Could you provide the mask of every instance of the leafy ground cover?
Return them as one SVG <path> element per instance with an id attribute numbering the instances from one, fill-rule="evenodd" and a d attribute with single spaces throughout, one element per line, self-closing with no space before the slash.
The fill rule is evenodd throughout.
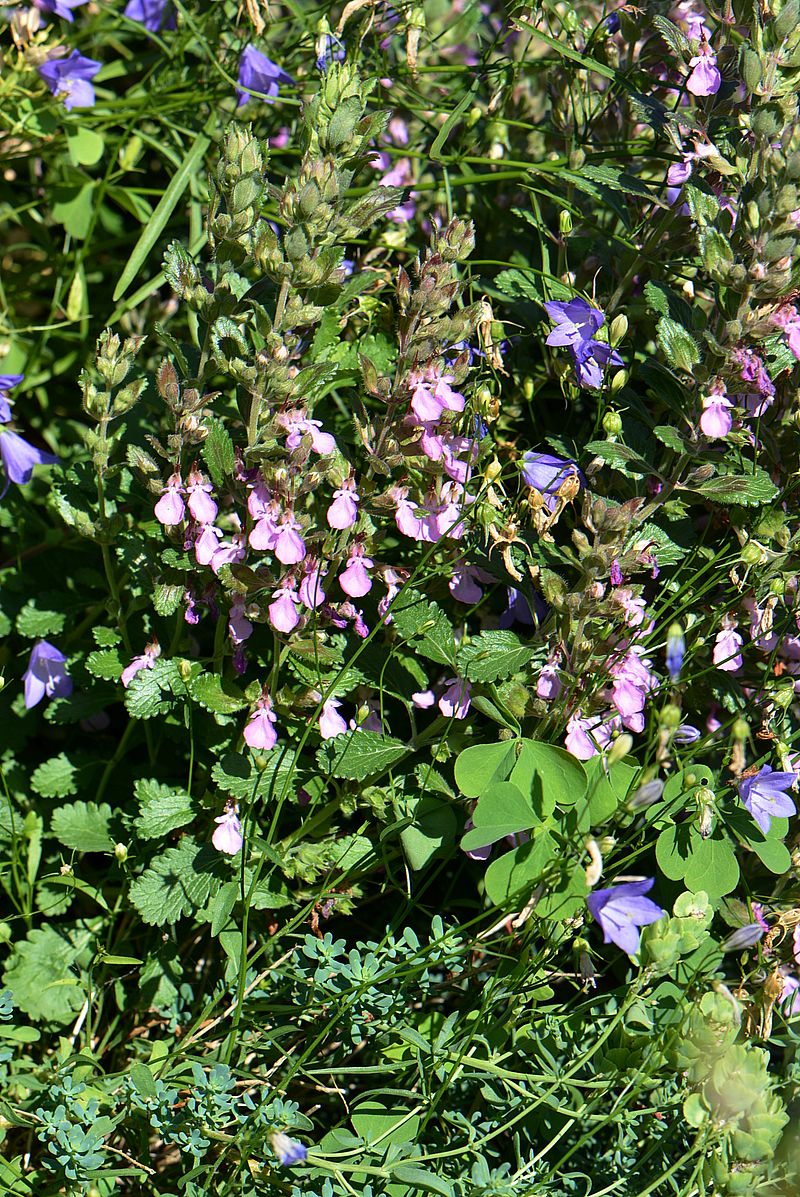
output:
<path id="1" fill-rule="evenodd" d="M 0 446 L 2 465 L 0 916 L 0 1189 L 11 1194 L 290 1194 L 294 1197 L 772 1195 L 797 1193 L 800 981 L 797 499 L 800 185 L 798 5 L 605 7 L 350 3 L 329 10 L 296 4 L 37 1 L 0 10 L 2 286 Z"/>

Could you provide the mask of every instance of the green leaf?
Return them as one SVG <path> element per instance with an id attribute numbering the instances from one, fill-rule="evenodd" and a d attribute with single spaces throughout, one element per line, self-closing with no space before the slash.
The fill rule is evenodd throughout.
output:
<path id="1" fill-rule="evenodd" d="M 322 769 L 336 777 L 353 780 L 360 780 L 382 773 L 409 754 L 411 750 L 402 741 L 370 731 L 358 730 L 344 733 L 324 742 L 317 753 L 317 762 Z"/>
<path id="2" fill-rule="evenodd" d="M 459 647 L 457 659 L 458 674 L 472 682 L 491 682 L 507 678 L 524 668 L 535 657 L 535 650 L 523 645 L 515 633 L 502 630 L 484 631 Z"/>
<path id="3" fill-rule="evenodd" d="M 229 682 L 222 680 L 218 674 L 202 673 L 190 681 L 189 690 L 192 698 L 206 710 L 219 714 L 230 715 L 248 706 L 248 701 L 241 692 Z"/>
<path id="4" fill-rule="evenodd" d="M 401 832 L 401 841 L 406 857 L 412 870 L 419 871 L 436 856 L 441 854 L 454 844 L 457 826 L 456 814 L 451 805 L 427 794 L 417 801 L 413 813 L 414 823 Z"/>
<path id="5" fill-rule="evenodd" d="M 765 470 L 759 466 L 753 472 L 743 476 L 720 474 L 707 481 L 686 489 L 690 489 L 705 498 L 724 505 L 731 504 L 742 506 L 756 506 L 769 503 L 778 495 L 779 491 Z"/>
<path id="6" fill-rule="evenodd" d="M 785 844 L 776 838 L 770 837 L 761 842 L 751 841 L 751 846 L 767 869 L 778 875 L 788 874 L 791 867 L 791 855 Z"/>
<path id="7" fill-rule="evenodd" d="M 371 1145 L 383 1149 L 390 1144 L 399 1143 L 412 1143 L 416 1141 L 420 1123 L 420 1115 L 401 1109 L 386 1109 L 379 1101 L 361 1101 L 350 1117 L 354 1129 L 359 1136 Z"/>
<path id="8" fill-rule="evenodd" d="M 428 600 L 420 593 L 406 586 L 394 600 L 390 608 L 396 632 L 402 640 L 412 642 L 417 652 L 433 661 L 455 668 L 456 649 L 451 624 L 445 612 L 434 602 Z"/>
<path id="9" fill-rule="evenodd" d="M 556 805 L 567 809 L 580 801 L 586 792 L 588 781 L 586 771 L 579 760 L 560 747 L 527 739 L 518 742 L 516 763 L 509 778 L 530 801 L 542 817 L 552 812 Z"/>
<path id="10" fill-rule="evenodd" d="M 660 441 L 677 454 L 683 454 L 686 450 L 686 445 L 680 433 L 674 428 L 670 426 L 659 425 L 653 428 L 653 433 Z"/>
<path id="11" fill-rule="evenodd" d="M 465 834 L 461 841 L 461 848 L 467 851 L 487 846 L 505 837 L 534 827 L 540 820 L 529 799 L 513 783 L 501 781 L 489 786 L 479 799 L 472 815 L 474 827 Z"/>
<path id="12" fill-rule="evenodd" d="M 15 1006 L 32 1019 L 61 1026 L 73 1021 L 77 1012 L 83 1004 L 85 995 L 73 971 L 81 950 L 49 926 L 29 931 L 25 940 L 16 944 L 3 975 L 3 982 L 11 990 Z"/>
<path id="13" fill-rule="evenodd" d="M 104 803 L 100 805 L 80 801 L 58 808 L 52 815 L 51 832 L 60 843 L 70 849 L 82 852 L 113 852 L 115 841 L 110 832 L 109 825 L 113 813 L 111 807 Z"/>
<path id="14" fill-rule="evenodd" d="M 520 741 L 502 741 L 497 743 L 472 746 L 462 751 L 457 758 L 455 766 L 455 781 L 461 793 L 470 798 L 478 798 L 489 785 L 508 779 L 517 761 L 517 746 Z"/>
<path id="15" fill-rule="evenodd" d="M 99 626 L 92 628 L 92 634 L 96 644 L 100 648 L 111 648 L 121 643 L 122 638 L 119 632 L 115 629 Z"/>
<path id="16" fill-rule="evenodd" d="M 51 208 L 53 220 L 61 224 L 72 237 L 78 240 L 85 239 L 91 226 L 95 197 L 95 183 L 87 182 L 82 187 L 66 186 L 57 187 L 54 192 L 55 201 Z"/>
<path id="17" fill-rule="evenodd" d="M 692 853 L 684 877 L 684 882 L 689 890 L 693 892 L 704 891 L 712 901 L 733 891 L 738 883 L 740 873 L 734 849 L 729 840 L 722 834 L 716 833 L 704 840 L 698 835 L 691 837 Z"/>
<path id="18" fill-rule="evenodd" d="M 170 832 L 193 821 L 195 817 L 189 794 L 185 791 L 161 784 L 154 780 L 140 779 L 133 787 L 141 812 L 134 822 L 135 830 L 140 839 L 151 839 L 162 838 Z"/>
<path id="19" fill-rule="evenodd" d="M 43 609 L 37 609 L 36 600 L 30 600 L 21 609 L 16 620 L 16 628 L 21 635 L 31 639 L 45 638 L 62 632 L 67 618 L 64 613 Z"/>
<path id="20" fill-rule="evenodd" d="M 225 425 L 219 419 L 211 419 L 206 422 L 208 434 L 202 444 L 202 455 L 216 488 L 224 487 L 226 477 L 232 474 L 235 467 L 235 457 L 233 441 Z"/>
<path id="21" fill-rule="evenodd" d="M 167 617 L 174 614 L 180 607 L 185 588 L 184 586 L 161 582 L 156 584 L 153 591 L 153 606 L 158 615 Z"/>
<path id="22" fill-rule="evenodd" d="M 486 893 L 493 904 L 501 908 L 512 908 L 530 894 L 536 884 L 541 881 L 545 871 L 558 854 L 558 845 L 554 838 L 543 828 L 529 840 L 490 863 L 484 876 Z"/>
<path id="23" fill-rule="evenodd" d="M 118 301 L 134 279 L 161 235 L 195 171 L 211 143 L 211 138 L 203 131 L 198 134 L 179 168 L 175 171 L 156 208 L 149 222 L 144 228 L 123 270 L 113 293 L 114 302 Z"/>
<path id="24" fill-rule="evenodd" d="M 205 905 L 212 893 L 216 893 L 223 882 L 225 865 L 214 850 L 204 845 L 199 846 L 189 837 L 185 837 L 178 847 L 170 849 L 156 858 L 148 869 L 131 886 L 129 898 L 145 923 L 156 926 L 175 924 L 180 918 Z"/>
<path id="25" fill-rule="evenodd" d="M 102 157 L 105 143 L 102 136 L 90 128 L 78 128 L 67 135 L 67 146 L 70 159 L 75 167 L 83 165 L 90 166 L 96 165 Z"/>
<path id="26" fill-rule="evenodd" d="M 586 450 L 598 457 L 614 469 L 630 477 L 641 477 L 655 472 L 652 466 L 637 453 L 621 443 L 604 441 L 592 441 L 586 445 Z"/>
<path id="27" fill-rule="evenodd" d="M 76 776 L 77 768 L 63 752 L 38 766 L 31 776 L 31 788 L 39 795 L 46 798 L 63 797 L 76 793 L 78 788 Z"/>
<path id="28" fill-rule="evenodd" d="M 212 779 L 225 793 L 240 802 L 264 798 L 272 801 L 292 792 L 297 777 L 296 756 L 293 752 L 281 749 L 276 749 L 262 755 L 265 762 L 262 769 L 256 769 L 251 758 L 237 753 L 228 753 L 212 767 Z"/>
<path id="29" fill-rule="evenodd" d="M 690 333 L 674 320 L 666 316 L 662 316 L 659 320 L 657 326 L 657 338 L 660 346 L 669 364 L 674 367 L 690 373 L 692 367 L 700 362 L 700 353 L 698 345 Z"/>
<path id="30" fill-rule="evenodd" d="M 139 671 L 134 677 L 126 691 L 125 704 L 130 715 L 140 719 L 148 719 L 167 714 L 176 698 L 184 697 L 188 694 L 186 684 L 181 676 L 177 661 L 160 659 L 155 661 L 152 668 Z"/>
<path id="31" fill-rule="evenodd" d="M 90 653 L 86 660 L 86 668 L 93 676 L 110 681 L 118 681 L 122 674 L 124 667 L 117 648 L 105 648 Z"/>
<path id="32" fill-rule="evenodd" d="M 451 1182 L 426 1168 L 410 1164 L 403 1163 L 393 1165 L 391 1174 L 393 1179 L 412 1188 L 439 1195 L 439 1197 L 453 1197 L 454 1190 Z"/>
<path id="33" fill-rule="evenodd" d="M 240 892 L 240 883 L 236 880 L 230 880 L 224 884 L 211 900 L 209 911 L 211 915 L 211 936 L 217 936 L 227 925 Z"/>

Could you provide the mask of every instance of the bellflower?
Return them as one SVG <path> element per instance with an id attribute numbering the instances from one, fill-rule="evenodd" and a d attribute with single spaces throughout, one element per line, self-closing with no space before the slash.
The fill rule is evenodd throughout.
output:
<path id="1" fill-rule="evenodd" d="M 8 423 L 12 418 L 11 404 L 14 402 L 8 398 L 8 391 L 12 390 L 23 381 L 24 375 L 0 375 L 0 423 Z"/>
<path id="2" fill-rule="evenodd" d="M 605 943 L 613 942 L 630 956 L 638 951 L 640 940 L 640 927 L 654 923 L 665 916 L 665 911 L 643 895 L 653 888 L 654 879 L 646 879 L 641 881 L 623 884 L 596 891 L 588 895 L 587 904 L 593 917 L 601 926 Z"/>
<path id="3" fill-rule="evenodd" d="M 341 39 L 334 34 L 328 32 L 322 34 L 315 46 L 317 54 L 316 66 L 319 71 L 324 73 L 334 61 L 344 62 L 346 57 L 345 47 Z"/>
<path id="4" fill-rule="evenodd" d="M 603 383 L 605 367 L 610 364 L 620 367 L 624 365 L 623 360 L 618 352 L 605 343 L 593 339 L 576 343 L 570 346 L 574 362 L 578 381 L 581 386 L 594 389 L 599 389 Z"/>
<path id="5" fill-rule="evenodd" d="M 56 465 L 59 460 L 55 455 L 41 450 L 30 444 L 19 434 L 5 428 L 0 428 L 0 455 L 6 479 L 0 498 L 6 493 L 11 482 L 21 485 L 28 483 L 32 476 L 35 465 Z"/>
<path id="6" fill-rule="evenodd" d="M 81 6 L 88 0 L 33 0 L 34 6 L 42 12 L 51 13 L 68 21 L 72 22 L 74 18 L 71 10 Z"/>
<path id="7" fill-rule="evenodd" d="M 212 837 L 212 844 L 219 851 L 228 855 L 235 855 L 241 850 L 243 843 L 242 827 L 235 806 L 229 805 L 223 814 L 215 819 L 218 826 Z"/>
<path id="8" fill-rule="evenodd" d="M 739 784 L 739 796 L 743 804 L 765 835 L 769 832 L 771 817 L 789 817 L 797 812 L 795 804 L 786 792 L 795 785 L 797 778 L 794 772 L 777 772 L 765 764 L 755 775 L 741 780 Z"/>
<path id="9" fill-rule="evenodd" d="M 562 459 L 553 455 L 528 451 L 523 455 L 521 470 L 522 476 L 527 485 L 533 487 L 542 494 L 548 511 L 552 513 L 556 509 L 558 493 L 564 483 L 571 479 L 583 481 L 582 476 L 575 463 L 567 459 Z"/>
<path id="10" fill-rule="evenodd" d="M 247 45 L 244 50 L 240 62 L 238 77 L 237 104 L 240 108 L 252 98 L 258 98 L 272 101 L 278 95 L 280 84 L 293 84 L 294 80 L 291 76 L 252 45 Z M 251 96 L 248 92 L 253 92 L 256 96 Z"/>
<path id="11" fill-rule="evenodd" d="M 577 297 L 569 301 L 558 301 L 546 302 L 544 306 L 550 318 L 557 325 L 546 337 L 546 344 L 553 346 L 574 346 L 592 341 L 595 332 L 605 323 L 605 315 L 598 309 L 593 307 L 582 298 Z"/>
<path id="12" fill-rule="evenodd" d="M 459 719 L 464 719 L 469 711 L 471 703 L 471 686 L 468 681 L 458 678 L 450 678 L 445 683 L 446 687 L 438 703 L 442 715 Z"/>
<path id="13" fill-rule="evenodd" d="M 43 698 L 66 697 L 72 693 L 73 683 L 66 670 L 66 658 L 55 646 L 44 640 L 40 640 L 34 646 L 31 652 L 28 667 L 24 675 L 24 700 L 26 708 L 30 709 L 38 704 Z"/>
<path id="14" fill-rule="evenodd" d="M 130 19 L 142 23 L 149 32 L 159 32 L 162 27 L 166 29 L 175 29 L 177 24 L 176 17 L 170 0 L 129 0 L 123 14 Z"/>
<path id="15" fill-rule="evenodd" d="M 68 112 L 77 107 L 90 107 L 95 105 L 95 93 L 90 81 L 101 69 L 101 63 L 81 55 L 74 49 L 67 57 L 50 59 L 38 67 L 39 73 L 46 83 L 55 97 L 64 101 L 64 106 Z"/>

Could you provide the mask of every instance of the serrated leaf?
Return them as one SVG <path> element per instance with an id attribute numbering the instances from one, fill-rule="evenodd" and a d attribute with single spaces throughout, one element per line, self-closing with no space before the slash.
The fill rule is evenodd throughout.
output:
<path id="1" fill-rule="evenodd" d="M 217 853 L 207 846 L 197 844 L 189 837 L 185 837 L 179 846 L 168 850 L 156 858 L 145 872 L 131 886 L 129 898 L 145 923 L 156 926 L 175 924 L 180 918 L 205 905 L 212 893 L 216 893 L 226 877 L 224 865 Z"/>
<path id="2" fill-rule="evenodd" d="M 222 680 L 218 674 L 202 673 L 190 682 L 189 691 L 193 700 L 205 709 L 214 713 L 229 715 L 241 710 L 249 705 L 248 701 L 238 689 L 230 683 Z"/>
<path id="3" fill-rule="evenodd" d="M 154 588 L 153 595 L 153 607 L 159 615 L 167 617 L 175 613 L 181 604 L 185 586 L 158 582 Z"/>
<path id="4" fill-rule="evenodd" d="M 686 451 L 686 444 L 678 431 L 670 426 L 659 425 L 653 428 L 653 434 L 664 444 L 676 453 L 681 454 Z"/>
<path id="5" fill-rule="evenodd" d="M 690 46 L 688 40 L 677 26 L 671 21 L 659 14 L 655 14 L 652 18 L 652 24 L 657 29 L 666 43 L 681 60 L 688 61 L 690 54 Z"/>
<path id="6" fill-rule="evenodd" d="M 390 609 L 395 629 L 401 639 L 413 643 L 417 652 L 438 663 L 455 667 L 455 643 L 450 622 L 443 610 L 434 602 L 427 599 L 417 591 L 406 586 L 392 603 Z"/>
<path id="7" fill-rule="evenodd" d="M 740 506 L 757 506 L 771 502 L 780 492 L 763 467 L 756 467 L 755 472 L 743 476 L 727 475 L 719 475 L 695 486 L 688 488 L 707 499 L 723 504 L 732 504 Z"/>
<path id="8" fill-rule="evenodd" d="M 31 639 L 45 638 L 52 635 L 56 635 L 63 631 L 66 618 L 65 614 L 47 609 L 38 609 L 35 600 L 31 600 L 23 606 L 16 619 L 16 627 L 19 634 Z"/>
<path id="9" fill-rule="evenodd" d="M 73 1021 L 76 1013 L 83 1004 L 85 995 L 73 970 L 81 949 L 49 926 L 29 931 L 25 940 L 17 943 L 3 975 L 3 982 L 11 990 L 15 1006 L 32 1019 L 61 1026 Z"/>
<path id="10" fill-rule="evenodd" d="M 126 691 L 125 704 L 130 715 L 141 720 L 167 714 L 176 698 L 187 696 L 186 684 L 182 678 L 176 660 L 156 660 L 152 668 L 139 671 L 134 677 Z"/>
<path id="11" fill-rule="evenodd" d="M 660 346 L 667 360 L 671 366 L 689 372 L 700 360 L 700 351 L 697 343 L 692 336 L 681 324 L 667 316 L 661 316 L 657 325 L 657 338 Z"/>
<path id="12" fill-rule="evenodd" d="M 122 639 L 121 634 L 115 629 L 99 626 L 95 626 L 92 630 L 92 634 L 96 644 L 100 648 L 111 648 L 120 643 Z"/>
<path id="13" fill-rule="evenodd" d="M 31 777 L 30 784 L 35 793 L 47 798 L 63 797 L 76 793 L 78 788 L 76 776 L 77 769 L 64 752 L 36 767 Z"/>
<path id="14" fill-rule="evenodd" d="M 104 803 L 100 805 L 80 801 L 58 808 L 53 814 L 51 824 L 51 832 L 59 842 L 70 849 L 82 852 L 112 852 L 115 842 L 110 833 L 109 824 L 113 813 L 111 807 Z"/>
<path id="15" fill-rule="evenodd" d="M 293 792 L 297 779 L 296 754 L 291 750 L 275 749 L 261 755 L 264 761 L 263 768 L 257 770 L 251 758 L 237 753 L 228 753 L 212 767 L 212 778 L 223 792 L 241 802 L 259 799 L 274 799 Z"/>
<path id="16" fill-rule="evenodd" d="M 592 441 L 587 444 L 586 450 L 600 458 L 607 464 L 627 476 L 641 477 L 655 472 L 652 466 L 635 451 L 618 442 L 600 441 Z"/>
<path id="17" fill-rule="evenodd" d="M 134 827 L 139 838 L 144 839 L 162 838 L 170 832 L 193 821 L 195 817 L 189 794 L 185 791 L 162 784 L 150 779 L 140 779 L 133 787 L 141 812 L 134 822 Z"/>
<path id="18" fill-rule="evenodd" d="M 472 682 L 492 682 L 512 676 L 532 660 L 535 654 L 534 650 L 522 644 L 519 637 L 514 632 L 503 630 L 489 630 L 481 633 L 459 647 L 457 659 L 458 674 Z"/>
<path id="19" fill-rule="evenodd" d="M 672 540 L 665 530 L 652 523 L 648 522 L 637 530 L 633 543 L 637 546 L 647 545 L 647 551 L 653 555 L 660 568 L 679 563 L 687 554 L 688 548 L 678 544 Z"/>
<path id="20" fill-rule="evenodd" d="M 319 767 L 336 777 L 353 780 L 361 780 L 384 772 L 412 751 L 399 740 L 370 731 L 358 730 L 340 735 L 323 743 L 317 754 Z"/>
<path id="21" fill-rule="evenodd" d="M 208 434 L 202 444 L 202 455 L 215 486 L 219 488 L 224 486 L 226 476 L 232 474 L 235 466 L 235 456 L 233 442 L 225 426 L 220 420 L 212 419 L 207 422 Z"/>
<path id="22" fill-rule="evenodd" d="M 86 660 L 86 668 L 94 676 L 109 681 L 118 681 L 124 669 L 124 665 L 120 658 L 118 649 L 113 647 L 98 650 L 89 654 Z"/>

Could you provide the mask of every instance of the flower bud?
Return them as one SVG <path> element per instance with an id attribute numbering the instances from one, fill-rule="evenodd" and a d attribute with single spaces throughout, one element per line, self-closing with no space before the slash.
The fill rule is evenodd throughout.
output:
<path id="1" fill-rule="evenodd" d="M 612 346 L 616 346 L 623 340 L 627 333 L 628 329 L 628 319 L 624 314 L 620 314 L 612 320 L 609 330 L 609 341 Z"/>
<path id="2" fill-rule="evenodd" d="M 664 788 L 664 783 L 659 779 L 654 779 L 640 786 L 626 801 L 626 805 L 630 812 L 646 808 L 653 804 L 661 798 Z"/>
<path id="3" fill-rule="evenodd" d="M 10 943 L 13 934 L 11 925 L 7 922 L 0 922 L 0 943 Z"/>
<path id="4" fill-rule="evenodd" d="M 622 419 L 617 411 L 609 410 L 603 415 L 602 426 L 604 431 L 608 437 L 616 437 L 622 432 Z"/>
<path id="5" fill-rule="evenodd" d="M 114 851 L 114 855 L 118 862 L 123 863 L 126 861 L 128 854 L 128 848 L 124 843 L 119 842 L 115 844 Z"/>
<path id="6" fill-rule="evenodd" d="M 741 560 L 745 565 L 754 566 L 765 563 L 766 559 L 766 554 L 764 549 L 756 542 L 751 539 L 746 542 L 742 547 L 740 553 Z"/>
<path id="7" fill-rule="evenodd" d="M 754 923 L 738 928 L 725 938 L 720 946 L 723 953 L 743 950 L 753 946 L 760 941 L 765 932 L 763 927 L 758 923 Z"/>
<path id="8" fill-rule="evenodd" d="M 529 376 L 526 376 L 522 381 L 522 389 L 524 398 L 529 401 L 532 399 L 535 391 L 535 384 L 534 379 Z"/>
<path id="9" fill-rule="evenodd" d="M 573 223 L 571 213 L 567 210 L 562 210 L 559 215 L 559 225 L 560 233 L 565 237 L 571 233 L 573 228 Z"/>
<path id="10" fill-rule="evenodd" d="M 612 377 L 610 383 L 610 390 L 612 394 L 618 394 L 627 384 L 629 375 L 627 370 L 622 369 L 615 372 Z"/>
<path id="11" fill-rule="evenodd" d="M 465 119 L 465 124 L 468 129 L 474 127 L 479 122 L 483 115 L 483 113 L 480 107 L 475 105 L 467 112 Z"/>
<path id="12" fill-rule="evenodd" d="M 734 722 L 731 729 L 731 734 L 733 739 L 742 742 L 748 739 L 751 731 L 750 726 L 746 720 L 739 716 Z"/>
<path id="13" fill-rule="evenodd" d="M 659 714 L 659 722 L 662 727 L 668 730 L 674 730 L 680 725 L 681 719 L 681 709 L 675 704 L 670 703 L 665 705 Z"/>
<path id="14" fill-rule="evenodd" d="M 623 733 L 616 738 L 609 751 L 607 757 L 608 764 L 610 765 L 617 761 L 623 760 L 632 750 L 634 745 L 633 737 L 627 733 Z"/>

